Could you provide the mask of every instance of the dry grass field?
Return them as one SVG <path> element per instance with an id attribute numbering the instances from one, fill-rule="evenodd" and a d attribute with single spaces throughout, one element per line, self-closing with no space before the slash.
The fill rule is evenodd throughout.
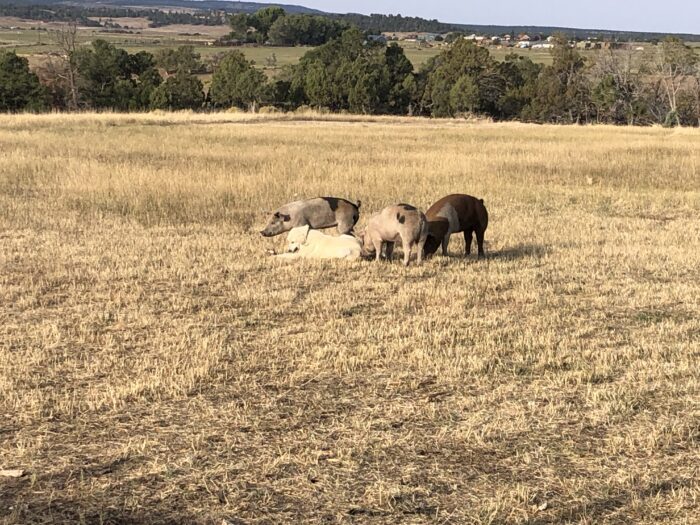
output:
<path id="1" fill-rule="evenodd" d="M 237 524 L 318 523 L 577 523 L 700 523 L 700 131 L 694 130 L 558 127 L 387 118 L 166 114 L 0 116 L 0 469 L 23 469 L 24 477 L 0 477 L 0 523 L 186 523 Z M 483 196 L 490 213 L 486 261 L 460 257 L 463 243 L 453 238 L 450 255 L 405 268 L 398 262 L 304 262 L 283 265 L 265 254 L 284 240 L 259 237 L 265 210 L 298 197 L 332 195 L 363 200 L 360 229 L 372 211 L 401 200 L 424 208 L 451 191 Z"/>

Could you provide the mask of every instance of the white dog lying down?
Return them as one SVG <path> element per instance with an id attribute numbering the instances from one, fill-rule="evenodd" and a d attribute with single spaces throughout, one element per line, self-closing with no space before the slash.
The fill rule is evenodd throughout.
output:
<path id="1" fill-rule="evenodd" d="M 275 257 L 286 259 L 308 258 L 313 259 L 358 259 L 361 254 L 361 242 L 351 235 L 331 236 L 317 230 L 313 230 L 307 225 L 291 229 L 287 237 L 288 243 L 288 251 Z"/>

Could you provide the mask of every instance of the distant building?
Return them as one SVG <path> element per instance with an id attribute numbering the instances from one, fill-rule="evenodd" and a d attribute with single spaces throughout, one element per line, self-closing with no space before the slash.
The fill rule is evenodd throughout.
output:
<path id="1" fill-rule="evenodd" d="M 421 40 L 429 42 L 433 42 L 439 36 L 441 36 L 437 33 L 421 33 L 418 35 L 418 39 Z"/>
<path id="2" fill-rule="evenodd" d="M 482 44 L 486 42 L 491 43 L 490 39 L 484 36 L 473 34 L 471 35 L 464 36 L 464 39 L 467 40 L 477 43 L 481 43 Z"/>

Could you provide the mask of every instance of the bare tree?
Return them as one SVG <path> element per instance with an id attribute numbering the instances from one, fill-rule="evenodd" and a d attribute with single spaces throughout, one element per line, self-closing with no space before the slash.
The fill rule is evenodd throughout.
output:
<path id="1" fill-rule="evenodd" d="M 667 124 L 680 125 L 680 118 L 678 112 L 678 96 L 681 90 L 693 79 L 698 57 L 690 47 L 686 46 L 682 40 L 674 37 L 669 37 L 658 45 L 653 63 L 654 71 L 661 83 L 670 109 L 666 119 Z"/>
<path id="2" fill-rule="evenodd" d="M 643 87 L 642 77 L 645 72 L 645 67 L 638 54 L 630 47 L 625 50 L 615 51 L 611 49 L 601 50 L 589 71 L 595 86 L 603 86 L 606 82 L 614 90 L 615 100 L 613 106 L 598 110 L 608 110 L 610 116 L 614 118 L 618 114 L 621 121 L 622 115 L 629 125 L 634 125 L 636 118 L 635 104 L 640 98 Z"/>
<path id="3" fill-rule="evenodd" d="M 77 22 L 70 22 L 54 33 L 55 41 L 60 50 L 61 67 L 57 67 L 53 64 L 50 65 L 57 77 L 66 82 L 67 86 L 67 105 L 69 109 L 74 110 L 78 109 L 79 105 L 78 81 L 78 74 L 74 59 L 74 55 L 77 49 L 78 42 L 77 38 L 78 32 Z"/>
<path id="4" fill-rule="evenodd" d="M 692 91 L 694 96 L 697 124 L 700 128 L 700 62 L 695 65 L 693 80 L 693 86 Z"/>

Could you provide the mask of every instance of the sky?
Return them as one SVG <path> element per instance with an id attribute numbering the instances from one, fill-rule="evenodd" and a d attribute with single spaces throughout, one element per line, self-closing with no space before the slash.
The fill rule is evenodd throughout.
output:
<path id="1" fill-rule="evenodd" d="M 326 11 L 342 13 L 349 12 L 368 14 L 372 13 L 395 14 L 399 13 L 405 16 L 417 16 L 451 23 L 509 25 L 529 25 L 634 31 L 700 34 L 700 0 L 495 0 L 293 0 L 277 0 L 281 3 L 297 4 Z M 257 0 L 273 4 L 270 0 Z"/>

